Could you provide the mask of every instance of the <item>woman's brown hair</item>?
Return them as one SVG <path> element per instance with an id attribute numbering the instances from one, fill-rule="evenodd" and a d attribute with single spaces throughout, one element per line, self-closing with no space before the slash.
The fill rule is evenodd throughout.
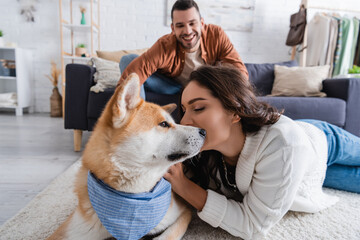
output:
<path id="1" fill-rule="evenodd" d="M 202 86 L 210 90 L 211 94 L 220 101 L 222 105 L 225 109 L 238 115 L 241 119 L 242 128 L 244 133 L 256 133 L 262 126 L 276 123 L 280 117 L 281 113 L 275 108 L 266 103 L 258 101 L 253 88 L 249 80 L 237 69 L 233 67 L 217 66 L 202 66 L 191 73 L 189 82 L 195 81 Z M 216 179 L 216 173 L 221 163 L 221 153 L 214 151 L 206 151 L 190 160 L 185 163 L 185 169 L 191 170 L 193 176 L 192 180 L 198 183 L 204 188 L 209 188 L 210 178 L 214 180 L 218 190 L 221 184 Z M 180 116 L 183 116 L 183 111 Z"/>

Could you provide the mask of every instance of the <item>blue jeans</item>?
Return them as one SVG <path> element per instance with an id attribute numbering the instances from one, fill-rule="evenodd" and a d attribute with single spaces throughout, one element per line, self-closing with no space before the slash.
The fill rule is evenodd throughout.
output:
<path id="1" fill-rule="evenodd" d="M 140 96 L 144 99 L 146 99 L 145 91 L 148 91 L 163 94 L 167 94 L 169 95 L 178 93 L 182 88 L 182 85 L 176 82 L 172 79 L 165 76 L 157 72 L 154 73 L 154 74 L 149 77 L 141 87 L 141 89 Z M 122 57 L 119 64 L 121 72 L 122 73 L 131 61 L 133 61 L 139 55 L 134 54 L 130 54 Z"/>
<path id="2" fill-rule="evenodd" d="M 353 192 L 360 193 L 360 138 L 350 133 L 343 129 L 331 124 L 322 121 L 306 119 L 302 119 L 298 121 L 303 121 L 311 124 L 322 130 L 325 134 L 327 138 L 328 148 L 328 156 L 326 177 L 324 182 L 324 186 Z"/>

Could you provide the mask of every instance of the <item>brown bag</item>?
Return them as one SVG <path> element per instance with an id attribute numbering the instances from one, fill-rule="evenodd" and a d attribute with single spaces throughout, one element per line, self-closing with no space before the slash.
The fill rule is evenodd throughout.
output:
<path id="1" fill-rule="evenodd" d="M 287 37 L 286 44 L 288 46 L 295 46 L 302 43 L 303 41 L 306 24 L 307 21 L 306 18 L 307 13 L 305 8 L 303 4 L 297 13 L 291 15 L 290 22 L 290 29 Z"/>

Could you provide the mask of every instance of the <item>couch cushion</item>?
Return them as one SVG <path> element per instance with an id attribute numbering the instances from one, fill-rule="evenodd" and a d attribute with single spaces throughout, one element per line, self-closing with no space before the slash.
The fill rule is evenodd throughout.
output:
<path id="1" fill-rule="evenodd" d="M 323 92 L 321 92 L 322 88 L 322 81 L 328 77 L 329 73 L 330 65 L 321 66 L 301 67 L 291 67 L 275 65 L 274 70 L 275 77 L 273 86 L 271 96 L 302 96 L 323 97 L 327 95 Z"/>
<path id="2" fill-rule="evenodd" d="M 262 96 L 270 94 L 271 92 L 274 80 L 274 67 L 275 63 L 254 64 L 250 63 L 245 63 L 245 65 L 248 71 L 249 75 L 249 79 L 254 85 L 256 89 L 258 95 Z M 288 61 L 286 62 L 276 63 L 276 65 L 281 65 L 290 67 L 294 66 L 298 66 L 298 65 L 296 61 Z"/>
<path id="3" fill-rule="evenodd" d="M 96 67 L 96 71 L 94 75 L 94 81 L 97 83 L 89 89 L 92 91 L 96 93 L 102 92 L 107 88 L 112 88 L 116 87 L 121 75 L 120 70 L 118 63 L 100 58 L 95 57 L 91 58 L 91 59 L 88 64 L 94 66 L 92 67 Z"/>
<path id="4" fill-rule="evenodd" d="M 145 52 L 146 52 L 148 48 L 144 48 L 144 49 L 125 50 L 113 51 L 103 51 L 97 50 L 96 52 L 98 56 L 99 57 L 107 60 L 114 61 L 118 63 L 119 63 L 123 55 L 134 54 L 140 55 Z"/>
<path id="5" fill-rule="evenodd" d="M 266 102 L 280 110 L 284 108 L 284 115 L 285 115 L 293 119 L 315 119 L 329 122 L 340 127 L 344 127 L 346 114 L 346 102 L 341 99 L 335 98 L 303 97 L 258 97 L 259 100 Z"/>

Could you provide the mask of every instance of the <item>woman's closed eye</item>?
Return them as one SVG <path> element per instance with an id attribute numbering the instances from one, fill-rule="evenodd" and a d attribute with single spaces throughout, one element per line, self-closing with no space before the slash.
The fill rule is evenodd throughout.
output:
<path id="1" fill-rule="evenodd" d="M 191 109 L 188 109 L 194 112 L 200 112 L 204 110 L 205 110 L 205 106 L 198 107 L 196 106 L 190 106 L 189 108 Z M 184 115 L 187 109 L 182 105 L 182 111 Z"/>
<path id="2" fill-rule="evenodd" d="M 205 108 L 206 107 L 202 107 L 198 108 L 194 108 L 195 113 L 196 112 L 200 112 L 204 110 Z"/>

